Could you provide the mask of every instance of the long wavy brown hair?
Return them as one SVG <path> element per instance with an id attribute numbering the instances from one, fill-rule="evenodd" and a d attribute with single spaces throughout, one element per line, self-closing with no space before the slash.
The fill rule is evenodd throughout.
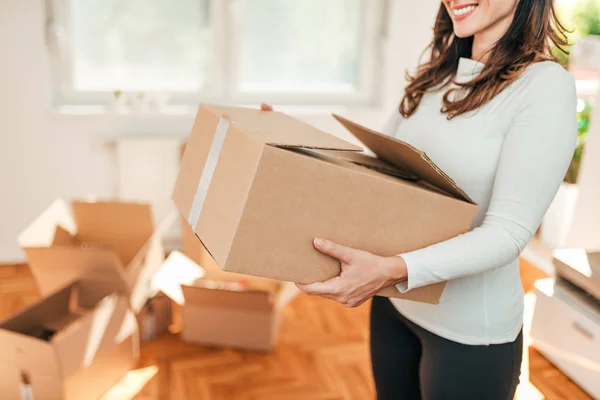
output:
<path id="1" fill-rule="evenodd" d="M 481 73 L 469 82 L 463 83 L 455 83 L 456 87 L 448 89 L 444 96 L 441 112 L 446 114 L 448 119 L 476 109 L 486 104 L 513 82 L 533 63 L 547 60 L 558 61 L 552 53 L 553 45 L 560 51 L 567 52 L 568 41 L 565 28 L 559 21 L 553 6 L 553 0 L 519 0 L 512 23 L 504 35 L 489 52 L 489 56 Z M 426 50 L 430 52 L 429 61 L 421 64 L 414 76 L 407 74 L 408 84 L 398 110 L 404 117 L 408 117 L 415 112 L 426 92 L 443 88 L 453 83 L 460 57 L 471 57 L 473 37 L 461 38 L 454 36 L 452 20 L 443 2 L 440 7 L 434 27 L 434 38 Z M 458 90 L 461 95 L 451 96 Z"/>

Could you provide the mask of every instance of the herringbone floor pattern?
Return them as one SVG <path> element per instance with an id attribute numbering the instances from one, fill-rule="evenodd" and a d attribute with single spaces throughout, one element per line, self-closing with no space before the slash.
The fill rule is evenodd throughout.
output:
<path id="1" fill-rule="evenodd" d="M 134 371 L 107 395 L 105 399 L 168 400 L 327 400 L 373 399 L 374 393 L 369 364 L 368 341 L 368 304 L 353 310 L 323 299 L 300 295 L 286 311 L 277 350 L 271 354 L 262 354 L 223 349 L 210 349 L 181 342 L 176 334 L 166 335 L 142 347 L 142 357 L 139 370 Z M 529 381 L 522 382 L 518 396 L 519 400 L 591 399 L 585 393 L 533 349 L 528 349 L 525 366 Z M 26 266 L 0 266 L 0 318 L 38 298 L 37 288 Z M 538 276 L 532 267 L 524 265 L 523 281 L 526 290 Z"/>

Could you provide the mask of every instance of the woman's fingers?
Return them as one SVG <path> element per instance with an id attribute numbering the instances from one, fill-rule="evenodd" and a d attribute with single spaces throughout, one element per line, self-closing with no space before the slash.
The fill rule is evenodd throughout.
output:
<path id="1" fill-rule="evenodd" d="M 351 262 L 352 255 L 356 250 L 336 243 L 329 240 L 318 238 L 314 238 L 314 244 L 315 248 L 324 254 L 328 255 L 337 259 L 343 263 L 350 264 Z"/>
<path id="2" fill-rule="evenodd" d="M 330 279 L 329 281 L 310 283 L 312 284 L 301 284 L 297 283 L 296 286 L 301 290 L 310 295 L 320 295 L 333 293 L 334 286 Z"/>

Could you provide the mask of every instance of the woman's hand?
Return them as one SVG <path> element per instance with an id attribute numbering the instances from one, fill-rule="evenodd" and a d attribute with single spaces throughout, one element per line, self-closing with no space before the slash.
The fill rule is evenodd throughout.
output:
<path id="1" fill-rule="evenodd" d="M 346 247 L 325 239 L 315 238 L 314 243 L 315 248 L 323 253 L 339 260 L 341 264 L 341 271 L 340 275 L 326 281 L 309 284 L 297 284 L 298 288 L 310 295 L 317 295 L 340 302 L 348 307 L 357 307 L 375 295 L 384 288 L 401 282 L 407 278 L 406 264 L 400 256 L 388 257 L 381 257 L 368 252 Z"/>

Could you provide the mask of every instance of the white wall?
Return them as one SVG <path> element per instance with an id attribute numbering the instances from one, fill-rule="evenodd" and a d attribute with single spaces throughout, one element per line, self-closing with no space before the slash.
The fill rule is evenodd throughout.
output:
<path id="1" fill-rule="evenodd" d="M 156 168 L 156 163 L 166 162 L 164 173 L 170 176 L 156 176 L 161 185 L 172 180 L 175 145 L 167 145 L 169 156 L 157 158 L 156 144 L 168 137 L 185 135 L 191 126 L 192 116 L 171 116 L 139 117 L 106 115 L 92 116 L 69 116 L 56 114 L 51 108 L 51 84 L 43 30 L 44 20 L 42 0 L 0 0 L 0 184 L 3 189 L 0 196 L 0 262 L 23 259 L 16 242 L 16 236 L 27 223 L 56 197 L 71 198 L 92 195 L 101 198 L 119 196 L 119 186 L 126 184 L 118 177 L 129 176 L 131 186 L 137 183 L 131 168 L 120 174 L 117 161 L 124 158 L 105 137 L 144 134 L 158 135 L 158 141 L 136 156 L 135 163 L 154 163 L 153 174 L 164 169 Z M 404 69 L 414 66 L 421 51 L 431 37 L 430 29 L 439 2 L 417 2 L 410 0 L 392 0 L 390 38 L 385 52 L 386 60 L 380 108 L 368 110 L 342 110 L 346 114 L 360 122 L 376 127 L 382 124 L 385 115 L 395 106 L 403 86 Z M 319 116 L 305 116 L 307 120 L 325 129 L 339 129 L 330 119 Z M 148 182 L 147 178 L 139 187 L 129 188 L 128 193 L 158 197 L 156 188 L 143 188 Z M 162 215 L 169 201 L 170 193 L 165 193 L 162 199 L 153 199 Z M 145 168 L 138 168 L 137 173 L 143 172 Z"/>
<path id="2" fill-rule="evenodd" d="M 579 179 L 579 194 L 571 228 L 567 236 L 566 243 L 567 247 L 576 247 L 596 250 L 600 250 L 600 107 L 596 106 L 591 117 L 585 151 L 582 162 Z M 595 104 L 600 106 L 600 91 L 596 97 Z"/>

